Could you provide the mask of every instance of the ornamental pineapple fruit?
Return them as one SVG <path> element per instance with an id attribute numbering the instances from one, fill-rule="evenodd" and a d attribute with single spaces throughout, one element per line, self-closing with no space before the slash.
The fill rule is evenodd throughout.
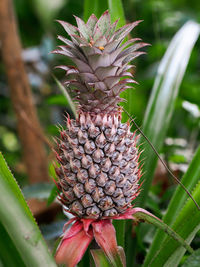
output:
<path id="1" fill-rule="evenodd" d="M 132 66 L 128 63 L 145 52 L 136 51 L 147 44 L 141 42 L 137 43 L 138 38 L 128 40 L 124 44 L 124 39 L 130 32 L 140 21 L 128 24 L 117 30 L 115 29 L 117 22 L 111 24 L 109 12 L 107 10 L 98 20 L 95 15 L 91 15 L 86 24 L 80 18 L 75 17 L 78 27 L 76 27 L 64 21 L 57 21 L 63 26 L 65 30 L 71 38 L 71 41 L 61 36 L 57 37 L 66 44 L 53 51 L 53 53 L 64 55 L 68 57 L 75 63 L 76 67 L 72 66 L 57 66 L 66 71 L 67 80 L 65 83 L 75 99 L 78 103 L 77 117 L 75 120 L 67 118 L 67 129 L 61 131 L 61 140 L 59 140 L 57 158 L 61 166 L 56 168 L 56 172 L 59 178 L 58 185 L 61 192 L 60 198 L 66 210 L 79 218 L 102 219 L 115 217 L 124 213 L 127 209 L 131 207 L 131 203 L 138 193 L 139 186 L 140 170 L 138 160 L 138 150 L 136 146 L 136 135 L 131 133 L 129 123 L 121 123 L 121 108 L 117 105 L 124 100 L 120 98 L 119 94 L 131 86 L 127 85 L 135 83 L 129 70 Z"/>

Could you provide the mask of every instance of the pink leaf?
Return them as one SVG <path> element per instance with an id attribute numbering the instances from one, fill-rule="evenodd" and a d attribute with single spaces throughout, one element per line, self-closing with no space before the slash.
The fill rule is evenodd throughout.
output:
<path id="1" fill-rule="evenodd" d="M 108 220 L 103 220 L 95 222 L 92 223 L 94 236 L 96 241 L 98 244 L 103 250 L 106 255 L 112 263 L 116 263 L 118 261 L 122 262 L 118 253 L 116 237 L 116 233 L 111 221 L 111 220 L 106 219 Z"/>
<path id="2" fill-rule="evenodd" d="M 81 220 L 83 224 L 84 231 L 87 233 L 89 229 L 89 227 L 94 220 L 95 219 L 81 219 Z"/>
<path id="3" fill-rule="evenodd" d="M 58 248 L 56 253 L 55 258 L 57 264 L 65 264 L 69 267 L 73 267 L 80 261 L 93 238 L 93 234 L 91 229 L 89 229 L 87 233 L 84 231 L 82 222 L 78 221 L 76 221 L 69 230 L 65 233 L 63 238 Z"/>

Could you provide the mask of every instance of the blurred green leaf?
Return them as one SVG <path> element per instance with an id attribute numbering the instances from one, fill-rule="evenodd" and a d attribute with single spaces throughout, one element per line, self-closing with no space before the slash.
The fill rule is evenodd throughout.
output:
<path id="1" fill-rule="evenodd" d="M 20 147 L 16 136 L 15 134 L 9 131 L 5 131 L 1 136 L 3 145 L 5 146 L 8 151 L 13 152 L 17 151 Z"/>
<path id="2" fill-rule="evenodd" d="M 47 200 L 47 206 L 49 206 L 52 202 L 53 204 L 53 202 L 56 198 L 58 195 L 58 189 L 56 185 L 54 185 L 53 188 L 52 188 Z"/>
<path id="3" fill-rule="evenodd" d="M 88 0 L 84 0 L 84 13 L 83 17 L 85 22 L 87 21 L 90 15 L 95 14 L 98 19 L 102 14 L 102 13 L 108 9 L 107 0 L 92 0 L 94 1 Z"/>
<path id="4" fill-rule="evenodd" d="M 174 154 L 170 156 L 169 156 L 168 160 L 170 161 L 168 162 L 179 163 L 187 163 L 187 158 L 183 155 L 178 154 Z"/>
<path id="5" fill-rule="evenodd" d="M 65 108 L 68 104 L 68 102 L 66 98 L 62 95 L 53 95 L 47 98 L 47 104 L 50 105 L 54 105 L 65 106 Z"/>
<path id="6" fill-rule="evenodd" d="M 109 10 L 111 17 L 111 21 L 113 22 L 117 20 L 119 20 L 117 26 L 117 28 L 124 26 L 126 24 L 126 20 L 125 18 L 123 5 L 121 0 L 108 0 L 108 4 Z"/>
<path id="7" fill-rule="evenodd" d="M 16 247 L 18 251 L 26 266 L 30 266 L 30 262 L 32 267 L 56 266 L 56 265 L 51 255 L 49 254 L 48 249 L 39 230 L 18 186 L 16 182 L 8 168 L 4 159 L 0 152 L 0 186 L 1 190 L 0 199 L 0 221 L 3 226 L 6 230 Z"/>
<path id="8" fill-rule="evenodd" d="M 41 23 L 45 29 L 46 30 L 50 28 L 57 14 L 64 5 L 65 4 L 67 0 L 32 0 L 32 3 L 35 10 L 37 14 L 39 19 L 40 19 Z"/>
<path id="9" fill-rule="evenodd" d="M 161 150 L 168 127 L 173 114 L 174 106 L 178 93 L 180 85 L 188 63 L 191 52 L 200 32 L 200 25 L 194 22 L 189 21 L 179 30 L 172 40 L 159 66 L 158 71 L 145 115 L 143 126 L 143 132 L 149 139 L 157 150 L 158 152 Z M 144 159 L 143 175 L 142 180 L 144 180 L 143 186 L 138 201 L 140 206 L 144 207 L 148 192 L 151 185 L 157 162 L 157 157 L 152 149 L 146 141 L 142 137 L 140 143 L 144 143 L 143 147 L 144 151 L 142 154 L 142 159 Z"/>
<path id="10" fill-rule="evenodd" d="M 53 181 L 53 179 L 57 180 L 58 179 L 56 174 L 54 164 L 50 163 L 49 166 L 49 175 L 52 179 Z M 57 163 L 55 163 L 55 166 L 59 166 L 59 164 Z"/>
<path id="11" fill-rule="evenodd" d="M 193 254 L 189 256 L 182 266 L 183 267 L 199 267 L 200 263 L 200 249 L 199 249 L 197 250 L 193 253 Z"/>
<path id="12" fill-rule="evenodd" d="M 176 218 L 178 214 L 182 208 L 188 197 L 188 196 L 184 190 L 179 186 L 180 187 L 177 187 L 172 199 L 171 200 L 166 213 L 165 214 L 163 218 L 163 220 L 167 225 L 172 226 L 172 225 Z M 193 158 L 192 162 L 191 162 L 187 171 L 181 180 L 181 181 L 189 191 L 192 191 L 195 186 L 198 182 L 200 177 L 200 146 L 199 146 L 194 157 Z M 156 234 L 155 236 L 152 244 L 145 260 L 145 266 L 149 266 L 148 265 L 153 256 L 160 247 L 161 242 L 166 238 L 166 234 L 159 230 Z M 196 212 L 199 212 L 196 207 Z"/>
<path id="13" fill-rule="evenodd" d="M 55 200 L 58 195 L 58 189 L 55 183 L 52 186 L 51 190 L 48 196 L 47 202 L 47 206 L 48 206 Z M 52 179 L 54 182 L 54 180 L 57 181 L 57 179 L 58 179 L 56 174 L 54 165 L 52 164 L 50 164 L 49 167 L 49 175 Z"/>

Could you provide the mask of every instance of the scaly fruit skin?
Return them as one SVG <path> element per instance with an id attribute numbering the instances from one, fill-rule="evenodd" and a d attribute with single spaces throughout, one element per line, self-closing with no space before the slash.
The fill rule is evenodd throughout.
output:
<path id="1" fill-rule="evenodd" d="M 88 218 L 99 219 L 112 217 L 122 213 L 131 207 L 131 203 L 137 194 L 139 185 L 138 180 L 140 176 L 138 164 L 138 151 L 136 147 L 136 135 L 130 132 L 130 127 L 128 123 L 121 123 L 121 116 L 120 112 L 111 115 L 105 114 L 95 114 L 80 112 L 78 120 L 73 120 L 67 119 L 67 129 L 61 132 L 61 141 L 59 145 L 59 154 L 56 155 L 61 167 L 55 169 L 59 177 L 59 186 L 62 191 L 61 199 L 64 205 L 68 207 L 68 211 L 81 218 Z"/>

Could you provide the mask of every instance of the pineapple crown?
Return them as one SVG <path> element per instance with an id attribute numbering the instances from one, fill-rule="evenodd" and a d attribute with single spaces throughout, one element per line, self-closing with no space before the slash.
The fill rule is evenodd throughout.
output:
<path id="1" fill-rule="evenodd" d="M 142 40 L 138 38 L 131 39 L 123 43 L 124 39 L 131 31 L 135 27 L 142 21 L 137 21 L 126 25 L 117 30 L 116 29 L 117 21 L 111 24 L 110 14 L 106 10 L 98 20 L 93 13 L 89 18 L 87 23 L 75 16 L 78 28 L 66 22 L 58 20 L 70 37 L 72 39 L 70 40 L 59 35 L 58 38 L 66 44 L 59 47 L 51 53 L 64 55 L 70 58 L 75 63 L 76 67 L 72 66 L 57 66 L 57 68 L 65 69 L 67 78 L 66 84 L 68 89 L 73 92 L 74 98 L 78 101 L 80 110 L 87 112 L 99 113 L 114 112 L 118 110 L 118 103 L 124 101 L 119 96 L 120 93 L 128 88 L 133 88 L 129 85 L 137 82 L 132 79 L 133 75 L 128 70 L 133 66 L 127 64 L 140 55 L 145 53 L 137 50 L 149 44 L 141 42 L 136 42 Z"/>

